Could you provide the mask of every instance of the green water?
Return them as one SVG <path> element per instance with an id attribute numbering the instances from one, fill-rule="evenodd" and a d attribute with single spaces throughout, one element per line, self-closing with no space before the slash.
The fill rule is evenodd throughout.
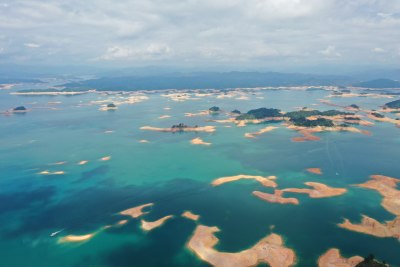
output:
<path id="1" fill-rule="evenodd" d="M 349 186 L 368 180 L 369 175 L 376 173 L 400 178 L 400 130 L 391 124 L 378 123 L 373 127 L 361 127 L 374 133 L 370 136 L 353 133 L 322 133 L 320 141 L 296 143 L 290 141 L 297 133 L 275 124 L 280 128 L 252 140 L 244 138 L 244 133 L 256 131 L 266 125 L 226 128 L 224 124 L 205 121 L 209 119 L 224 119 L 227 115 L 184 117 L 185 112 L 197 112 L 216 105 L 227 111 L 238 109 L 242 111 L 260 107 L 275 107 L 286 111 L 305 106 L 314 107 L 324 110 L 332 108 L 317 102 L 328 94 L 324 91 L 263 91 L 258 95 L 249 94 L 250 101 L 231 98 L 220 99 L 213 96 L 182 102 L 175 102 L 157 93 L 148 95 L 149 99 L 140 103 L 120 105 L 117 111 L 99 111 L 99 105 L 89 105 L 91 100 L 116 99 L 112 96 L 93 94 L 70 97 L 26 97 L 9 95 L 6 91 L 0 92 L 0 109 L 4 110 L 19 105 L 25 105 L 33 110 L 24 115 L 0 116 L 0 220 L 0 266 L 209 266 L 184 247 L 197 224 L 179 216 L 185 209 L 201 215 L 200 224 L 220 227 L 218 250 L 236 252 L 250 247 L 271 232 L 270 227 L 274 225 L 274 232 L 284 237 L 285 245 L 295 250 L 298 260 L 297 267 L 316 266 L 316 259 L 329 248 L 338 247 L 345 256 L 374 254 L 395 266 L 400 266 L 400 243 L 393 238 L 378 238 L 341 229 L 335 226 L 345 218 L 358 222 L 362 213 L 384 222 L 394 217 L 380 206 L 381 197 L 377 192 Z M 267 176 L 276 174 L 279 187 L 302 187 L 305 181 L 321 182 L 332 186 L 348 188 L 348 193 L 338 197 L 311 200 L 307 195 L 287 194 L 298 197 L 300 205 L 282 205 L 265 202 L 252 196 L 253 189 L 272 193 L 272 188 L 265 188 L 253 181 L 242 181 L 215 187 L 209 186 L 212 179 L 241 173 Z M 118 212 L 124 209 L 153 201 L 154 206 L 144 219 L 151 221 L 172 213 L 176 217 L 159 228 L 147 233 L 140 230 L 140 220 L 132 220 L 124 226 L 103 231 L 87 242 L 76 244 L 57 244 L 57 239 L 49 236 L 54 231 L 65 229 L 59 234 L 86 234 L 123 219 Z M 213 133 L 186 133 L 178 134 L 142 131 L 141 126 L 169 127 L 178 122 L 194 125 L 216 125 L 217 131 Z M 388 100 L 383 99 L 351 98 L 331 100 L 339 104 L 354 104 L 368 108 L 377 108 Z M 198 137 L 213 144 L 209 147 L 191 145 L 189 140 Z M 310 167 L 321 167 L 325 173 L 321 176 L 309 174 L 303 170 Z M 36 173 L 47 169 L 53 171 L 65 171 L 65 175 L 44 176 Z M 48 164 L 67 160 L 65 165 L 56 166 Z M 62 101 L 61 105 L 48 105 L 49 101 Z M 102 157 L 110 155 L 111 161 L 98 161 Z M 76 165 L 80 160 L 90 160 L 86 165 Z M 171 115 L 166 119 L 157 119 L 162 115 Z M 139 143 L 144 138 L 150 143 Z M 114 133 L 105 134 L 108 129 Z"/>

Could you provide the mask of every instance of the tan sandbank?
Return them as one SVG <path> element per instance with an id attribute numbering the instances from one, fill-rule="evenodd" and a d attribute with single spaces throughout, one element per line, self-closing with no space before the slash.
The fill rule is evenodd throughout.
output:
<path id="1" fill-rule="evenodd" d="M 107 156 L 100 158 L 100 161 L 107 161 L 111 159 L 111 156 Z"/>
<path id="2" fill-rule="evenodd" d="M 198 138 L 195 138 L 191 140 L 191 144 L 198 145 L 204 145 L 208 146 L 212 144 L 210 142 L 206 142 L 201 139 L 202 138 L 196 137 Z"/>
<path id="3" fill-rule="evenodd" d="M 157 118 L 162 119 L 170 118 L 172 116 L 168 115 L 163 115 Z"/>
<path id="4" fill-rule="evenodd" d="M 292 141 L 297 142 L 312 141 L 316 141 L 321 139 L 317 136 L 313 135 L 313 134 L 321 132 L 333 132 L 344 131 L 356 133 L 361 133 L 366 135 L 370 135 L 372 134 L 368 131 L 364 130 L 357 129 L 359 128 L 349 126 L 349 127 L 336 126 L 332 127 L 317 126 L 315 127 L 306 127 L 291 125 L 287 125 L 287 128 L 290 129 L 298 131 L 298 132 L 304 136 L 300 137 L 296 137 L 292 138 Z"/>
<path id="5" fill-rule="evenodd" d="M 286 204 L 295 204 L 295 205 L 299 204 L 299 203 L 298 199 L 294 198 L 286 198 L 282 196 L 283 192 L 282 190 L 275 190 L 273 194 L 266 193 L 258 191 L 253 191 L 252 194 L 263 200 L 273 203 Z"/>
<path id="6" fill-rule="evenodd" d="M 58 243 L 63 243 L 80 242 L 86 241 L 88 240 L 95 236 L 96 233 L 97 235 L 97 232 L 94 232 L 94 233 L 83 235 L 69 235 L 62 237 L 58 239 Z"/>
<path id="7" fill-rule="evenodd" d="M 306 170 L 311 173 L 315 174 L 322 175 L 322 170 L 319 168 L 307 168 Z"/>
<path id="8" fill-rule="evenodd" d="M 141 143 L 149 143 L 149 141 L 145 139 L 142 139 L 138 141 Z"/>
<path id="9" fill-rule="evenodd" d="M 201 111 L 197 113 L 191 113 L 189 112 L 184 114 L 184 116 L 188 117 L 201 116 L 209 115 L 211 113 L 207 110 L 202 110 L 204 111 Z"/>
<path id="10" fill-rule="evenodd" d="M 353 267 L 364 260 L 362 257 L 358 256 L 354 256 L 350 258 L 345 258 L 340 255 L 340 251 L 336 248 L 332 248 L 319 257 L 318 262 L 318 267 Z"/>
<path id="11" fill-rule="evenodd" d="M 288 188 L 281 190 L 285 192 L 302 193 L 308 194 L 310 198 L 323 198 L 336 196 L 341 195 L 347 192 L 347 189 L 343 188 L 333 188 L 321 183 L 311 182 L 306 182 L 305 185 L 312 187 L 313 187 L 313 189 L 309 189 L 303 188 L 305 189 L 299 188 Z"/>
<path id="12" fill-rule="evenodd" d="M 294 250 L 284 247 L 282 237 L 276 234 L 271 234 L 262 239 L 252 247 L 237 253 L 221 252 L 214 249 L 214 247 L 219 241 L 215 234 L 216 232 L 221 231 L 216 227 L 210 227 L 202 225 L 198 225 L 195 230 L 193 235 L 187 244 L 187 247 L 196 254 L 199 258 L 213 266 L 220 267 L 245 267 L 256 266 L 261 263 L 265 263 L 272 267 L 288 267 L 294 265 L 296 261 Z"/>
<path id="13" fill-rule="evenodd" d="M 179 132 L 183 131 L 184 132 L 215 132 L 216 128 L 215 126 L 203 126 L 195 127 L 177 128 L 161 128 L 149 126 L 144 126 L 140 128 L 142 130 L 146 130 L 164 132 Z"/>
<path id="14" fill-rule="evenodd" d="M 143 215 L 149 213 L 147 212 L 143 212 L 143 209 L 150 206 L 154 205 L 154 203 L 147 203 L 149 204 L 145 204 L 131 208 L 125 210 L 120 212 L 119 214 L 124 215 L 125 215 L 129 216 L 133 218 L 137 218 Z"/>
<path id="15" fill-rule="evenodd" d="M 214 186 L 218 186 L 221 185 L 225 183 L 232 182 L 243 179 L 253 179 L 257 181 L 263 185 L 264 186 L 268 187 L 272 187 L 274 188 L 278 186 L 275 181 L 272 180 L 276 179 L 276 176 L 268 176 L 268 177 L 249 175 L 244 174 L 241 174 L 233 176 L 221 177 L 216 179 L 210 183 Z"/>
<path id="16" fill-rule="evenodd" d="M 88 160 L 81 160 L 83 161 L 79 161 L 78 164 L 79 165 L 84 165 L 88 163 Z"/>
<path id="17" fill-rule="evenodd" d="M 37 174 L 46 175 L 62 175 L 66 173 L 63 171 L 55 171 L 51 172 L 51 171 L 46 170 L 41 172 L 40 172 Z"/>
<path id="18" fill-rule="evenodd" d="M 174 217 L 172 216 L 174 215 L 170 215 L 163 217 L 155 221 L 149 222 L 142 219 L 141 222 L 141 228 L 145 231 L 149 231 L 155 228 L 157 228 L 161 226 L 168 220 Z"/>
<path id="19" fill-rule="evenodd" d="M 269 132 L 273 130 L 278 128 L 279 127 L 272 126 L 268 126 L 264 128 L 263 128 L 256 132 L 250 133 L 245 133 L 245 137 L 248 138 L 255 138 L 260 135 L 264 133 Z"/>
<path id="20" fill-rule="evenodd" d="M 400 179 L 395 178 L 381 175 L 371 175 L 370 177 L 372 179 L 362 184 L 355 185 L 364 188 L 372 189 L 378 191 L 383 197 L 381 204 L 385 209 L 395 215 L 400 216 L 400 191 L 396 187 L 397 183 L 400 183 Z"/>
<path id="21" fill-rule="evenodd" d="M 345 219 L 343 223 L 337 225 L 348 230 L 362 233 L 372 235 L 378 237 L 392 237 L 400 239 L 400 216 L 397 216 L 393 221 L 388 221 L 384 224 L 383 224 L 372 218 L 363 214 L 362 219 L 360 224 L 355 224 L 351 223 L 348 219 Z"/>
<path id="22" fill-rule="evenodd" d="M 197 215 L 193 213 L 190 211 L 186 211 L 184 212 L 183 212 L 181 216 L 188 219 L 195 221 L 197 221 L 200 217 L 200 215 Z"/>

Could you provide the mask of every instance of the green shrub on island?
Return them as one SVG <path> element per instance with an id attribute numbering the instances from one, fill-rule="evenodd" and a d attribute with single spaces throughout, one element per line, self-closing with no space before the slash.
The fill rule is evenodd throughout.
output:
<path id="1" fill-rule="evenodd" d="M 347 115 L 354 115 L 354 113 L 344 112 L 336 110 L 332 110 L 322 111 L 322 112 L 318 110 L 302 110 L 298 111 L 294 111 L 286 113 L 285 116 L 286 117 L 290 118 L 290 120 L 294 119 L 295 120 L 301 118 L 305 118 L 311 116 L 328 116 Z"/>
<path id="2" fill-rule="evenodd" d="M 385 261 L 379 262 L 381 261 L 376 260 L 373 254 L 368 255 L 370 256 L 365 257 L 363 261 L 357 264 L 355 267 L 390 267 Z"/>
<path id="3" fill-rule="evenodd" d="M 349 107 L 356 109 L 359 109 L 359 106 L 355 104 L 351 104 Z"/>
<path id="4" fill-rule="evenodd" d="M 315 120 L 309 120 L 304 117 L 299 117 L 301 118 L 291 119 L 291 121 L 295 126 L 310 127 L 315 127 L 319 126 L 328 127 L 333 127 L 334 125 L 333 121 L 328 119 L 323 118 L 319 118 Z"/>
<path id="5" fill-rule="evenodd" d="M 385 104 L 385 107 L 390 108 L 396 109 L 400 108 L 400 100 L 394 100 L 396 101 L 389 102 Z"/>
<path id="6" fill-rule="evenodd" d="M 221 110 L 219 107 L 215 106 L 212 107 L 208 109 L 210 110 L 208 111 L 213 112 L 220 112 Z"/>
<path id="7" fill-rule="evenodd" d="M 240 114 L 242 113 L 238 110 L 236 109 L 230 112 L 233 114 Z"/>
<path id="8" fill-rule="evenodd" d="M 107 108 L 116 108 L 116 105 L 113 103 L 111 103 L 107 105 Z"/>
<path id="9" fill-rule="evenodd" d="M 384 118 L 385 116 L 381 114 L 376 112 L 373 112 L 370 114 L 378 118 Z"/>
<path id="10" fill-rule="evenodd" d="M 251 110 L 244 114 L 239 115 L 236 119 L 237 120 L 247 120 L 262 119 L 270 117 L 281 117 L 282 115 L 280 110 L 279 109 L 269 108 L 260 108 L 252 110 Z"/>
<path id="11" fill-rule="evenodd" d="M 27 109 L 23 106 L 19 106 L 17 107 L 16 107 L 12 110 L 15 111 L 26 111 Z"/>

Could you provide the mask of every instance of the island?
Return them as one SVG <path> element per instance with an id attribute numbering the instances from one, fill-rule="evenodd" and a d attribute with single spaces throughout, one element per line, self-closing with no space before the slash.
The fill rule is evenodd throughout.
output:
<path id="1" fill-rule="evenodd" d="M 221 230 L 217 227 L 210 227 L 202 225 L 198 225 L 195 230 L 193 235 L 187 244 L 187 247 L 196 254 L 199 258 L 213 266 L 220 267 L 247 267 L 256 266 L 262 263 L 268 264 L 271 267 L 287 267 L 295 265 L 296 259 L 295 252 L 291 249 L 285 247 L 281 236 L 273 233 L 262 239 L 251 248 L 236 253 L 222 252 L 217 251 L 214 247 L 220 241 L 215 235 L 215 233 Z"/>
<path id="2" fill-rule="evenodd" d="M 141 228 L 145 231 L 150 231 L 161 226 L 168 220 L 174 217 L 172 216 L 174 215 L 170 215 L 163 217 L 155 221 L 149 222 L 142 219 L 141 222 Z"/>
<path id="3" fill-rule="evenodd" d="M 384 107 L 392 109 L 400 109 L 400 99 L 398 100 L 392 101 L 385 104 Z"/>
<path id="4" fill-rule="evenodd" d="M 261 199 L 272 203 L 287 204 L 291 204 L 298 205 L 299 203 L 298 199 L 294 198 L 286 198 L 282 196 L 282 195 L 284 191 L 275 189 L 274 194 L 271 194 L 258 191 L 253 191 L 252 194 L 257 197 Z"/>
<path id="5" fill-rule="evenodd" d="M 198 138 L 195 138 L 191 140 L 191 144 L 198 145 L 203 145 L 207 146 L 211 145 L 211 143 L 203 141 L 201 138 L 197 137 Z"/>
<path id="6" fill-rule="evenodd" d="M 358 264 L 362 262 L 364 260 L 362 257 L 358 256 L 354 256 L 350 258 L 346 258 L 342 257 L 339 250 L 335 248 L 331 248 L 318 258 L 318 267 L 354 267 Z"/>
<path id="7" fill-rule="evenodd" d="M 312 189 L 304 188 L 288 188 L 281 190 L 284 192 L 301 193 L 308 194 L 310 198 L 322 198 L 338 196 L 343 194 L 347 192 L 347 189 L 343 188 L 333 188 L 321 183 L 311 182 L 305 182 L 305 186 L 306 185 L 314 188 Z"/>
<path id="8" fill-rule="evenodd" d="M 190 211 L 184 211 L 181 216 L 188 219 L 195 221 L 198 221 L 200 217 L 200 215 L 195 214 Z"/>
<path id="9" fill-rule="evenodd" d="M 236 120 L 246 120 L 250 121 L 257 120 L 282 120 L 282 115 L 280 110 L 279 109 L 271 108 L 257 108 L 259 109 L 254 109 L 247 112 L 236 117 Z"/>
<path id="10" fill-rule="evenodd" d="M 310 173 L 320 175 L 322 175 L 322 170 L 319 168 L 307 168 L 306 170 Z"/>
<path id="11" fill-rule="evenodd" d="M 147 203 L 149 204 L 145 204 L 138 206 L 127 209 L 120 212 L 119 213 L 119 214 L 129 216 L 133 218 L 137 218 L 141 216 L 150 213 L 148 212 L 144 212 L 143 209 L 147 207 L 150 207 L 154 205 L 154 203 Z"/>
<path id="12" fill-rule="evenodd" d="M 193 126 L 189 126 L 183 123 L 173 125 L 169 128 L 161 128 L 149 126 L 144 126 L 139 129 L 144 130 L 146 130 L 164 132 L 170 132 L 174 133 L 179 132 L 208 132 L 210 133 L 215 132 L 216 128 L 215 126 L 196 126 L 198 125 Z"/>
<path id="13" fill-rule="evenodd" d="M 209 107 L 209 111 L 211 114 L 215 114 L 221 112 L 221 109 L 219 107 L 215 106 L 214 106 L 210 108 Z"/>
<path id="14" fill-rule="evenodd" d="M 273 187 L 273 188 L 277 187 L 277 185 L 275 181 L 276 177 L 277 176 L 268 176 L 268 177 L 249 175 L 244 174 L 240 174 L 238 175 L 233 176 L 221 177 L 216 179 L 210 183 L 214 186 L 218 186 L 221 185 L 225 183 L 237 181 L 243 179 L 252 179 L 257 181 L 266 187 Z"/>

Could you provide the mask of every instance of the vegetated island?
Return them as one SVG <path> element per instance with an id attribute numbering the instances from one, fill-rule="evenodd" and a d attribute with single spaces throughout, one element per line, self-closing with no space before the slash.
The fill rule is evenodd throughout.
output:
<path id="1" fill-rule="evenodd" d="M 173 125 L 169 128 L 161 128 L 149 126 L 144 126 L 139 129 L 143 130 L 147 130 L 163 132 L 173 132 L 171 133 L 180 132 L 206 132 L 210 133 L 215 132 L 216 128 L 215 126 L 199 126 L 197 125 L 193 126 L 189 126 L 183 123 Z"/>
<path id="2" fill-rule="evenodd" d="M 256 266 L 261 263 L 265 263 L 272 267 L 288 267 L 294 265 L 296 261 L 295 252 L 291 249 L 287 248 L 284 246 L 282 237 L 273 233 L 260 240 L 257 244 L 250 248 L 236 253 L 222 252 L 217 251 L 214 247 L 220 241 L 215 235 L 216 232 L 220 231 L 218 227 L 210 227 L 202 225 L 198 225 L 195 230 L 193 235 L 187 244 L 187 247 L 196 254 L 199 258 L 213 266 L 224 267 L 247 267 Z"/>
<path id="3" fill-rule="evenodd" d="M 400 109 L 400 99 L 398 100 L 397 100 L 390 102 L 386 103 L 384 106 L 385 107 L 393 109 Z"/>

